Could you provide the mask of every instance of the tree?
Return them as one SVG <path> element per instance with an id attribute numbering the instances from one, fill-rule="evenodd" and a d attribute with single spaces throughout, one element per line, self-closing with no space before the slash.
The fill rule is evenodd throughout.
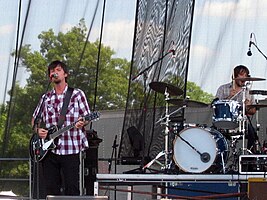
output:
<path id="1" fill-rule="evenodd" d="M 214 98 L 214 96 L 213 95 L 208 93 L 204 91 L 198 86 L 193 82 L 189 82 L 188 80 L 187 85 L 187 91 L 186 95 L 188 96 L 190 100 L 193 100 L 205 103 L 210 104 Z"/>

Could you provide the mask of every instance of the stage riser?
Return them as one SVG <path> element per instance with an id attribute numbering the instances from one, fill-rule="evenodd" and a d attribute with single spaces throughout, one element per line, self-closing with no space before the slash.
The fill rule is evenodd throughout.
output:
<path id="1" fill-rule="evenodd" d="M 230 185 L 227 183 L 217 183 L 211 182 L 209 183 L 185 182 L 174 186 L 170 185 L 168 186 L 172 189 L 168 189 L 168 194 L 176 195 L 180 196 L 189 197 L 205 196 L 216 195 L 222 195 L 235 193 L 239 193 L 240 185 L 240 184 L 235 183 L 237 184 Z M 238 197 L 230 197 L 226 199 L 233 200 L 238 200 Z M 241 185 L 246 188 L 245 183 Z"/>

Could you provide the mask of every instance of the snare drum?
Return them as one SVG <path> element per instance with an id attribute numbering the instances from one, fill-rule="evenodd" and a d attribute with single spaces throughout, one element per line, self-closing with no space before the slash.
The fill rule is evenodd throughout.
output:
<path id="1" fill-rule="evenodd" d="M 175 137 L 173 148 L 174 146 L 173 157 L 175 162 L 178 167 L 185 172 L 196 173 L 208 172 L 211 173 L 218 173 L 222 171 L 228 157 L 228 145 L 227 141 L 220 132 L 216 130 L 207 128 L 186 128 L 178 134 L 180 135 Z M 203 155 L 204 157 L 200 156 Z"/>
<path id="2" fill-rule="evenodd" d="M 238 122 L 237 120 L 241 106 L 240 105 L 237 101 L 231 100 L 217 100 L 213 105 L 214 110 L 213 121 L 213 125 L 218 128 L 225 129 L 234 129 L 238 127 Z"/>

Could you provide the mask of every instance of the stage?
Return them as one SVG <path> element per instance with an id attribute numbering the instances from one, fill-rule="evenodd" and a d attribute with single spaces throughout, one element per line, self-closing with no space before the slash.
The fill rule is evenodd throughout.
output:
<path id="1" fill-rule="evenodd" d="M 127 199 L 132 199 L 132 193 L 141 193 L 139 192 L 135 192 L 135 186 L 139 186 L 141 185 L 146 186 L 150 185 L 158 188 L 153 192 L 150 194 L 158 197 L 155 199 L 160 199 L 160 196 L 166 196 L 162 189 L 162 186 L 167 187 L 185 186 L 189 188 L 197 188 L 193 185 L 201 186 L 207 189 L 211 184 L 214 189 L 213 191 L 220 192 L 220 194 L 217 194 L 218 199 L 222 195 L 229 198 L 236 199 L 241 193 L 246 196 L 249 180 L 257 180 L 260 182 L 266 182 L 266 174 L 252 174 L 246 173 L 248 174 L 180 174 L 176 175 L 172 174 L 97 174 L 95 183 L 94 184 L 94 195 L 99 195 L 99 190 L 104 189 L 110 189 L 114 191 L 124 192 L 128 193 Z M 117 189 L 121 186 L 127 186 L 129 190 L 123 190 Z M 174 193 L 168 190 L 168 194 L 172 193 L 169 198 L 175 197 Z M 184 193 L 179 192 L 175 194 L 179 195 Z M 144 194 L 148 195 L 149 193 L 147 190 Z M 217 186 L 223 186 L 223 189 L 221 189 Z M 232 188 L 230 194 L 229 192 L 229 188 Z M 186 193 L 187 197 L 192 195 Z M 160 195 L 160 192 L 163 192 L 163 195 Z M 241 183 L 243 187 L 241 191 Z M 109 186 L 106 188 L 101 186 Z M 234 193 L 236 197 L 232 197 Z M 110 186 L 114 186 L 114 188 L 109 187 Z M 194 198 L 191 199 L 196 199 L 196 197 Z"/>

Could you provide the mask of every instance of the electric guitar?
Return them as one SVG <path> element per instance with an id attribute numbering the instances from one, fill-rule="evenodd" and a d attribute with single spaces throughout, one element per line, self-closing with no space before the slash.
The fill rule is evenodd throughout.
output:
<path id="1" fill-rule="evenodd" d="M 75 125 L 78 121 L 75 122 L 63 128 L 59 129 L 58 128 L 57 126 L 53 126 L 48 129 L 48 133 L 46 138 L 44 139 L 40 138 L 38 134 L 33 134 L 30 140 L 29 149 L 30 156 L 33 161 L 35 162 L 40 161 L 44 158 L 48 151 L 55 148 L 57 146 L 54 144 L 54 140 L 62 134 L 67 131 L 74 127 L 75 127 Z M 100 113 L 98 112 L 93 112 L 83 117 L 81 120 L 86 121 L 94 121 L 98 119 L 100 115 Z"/>

